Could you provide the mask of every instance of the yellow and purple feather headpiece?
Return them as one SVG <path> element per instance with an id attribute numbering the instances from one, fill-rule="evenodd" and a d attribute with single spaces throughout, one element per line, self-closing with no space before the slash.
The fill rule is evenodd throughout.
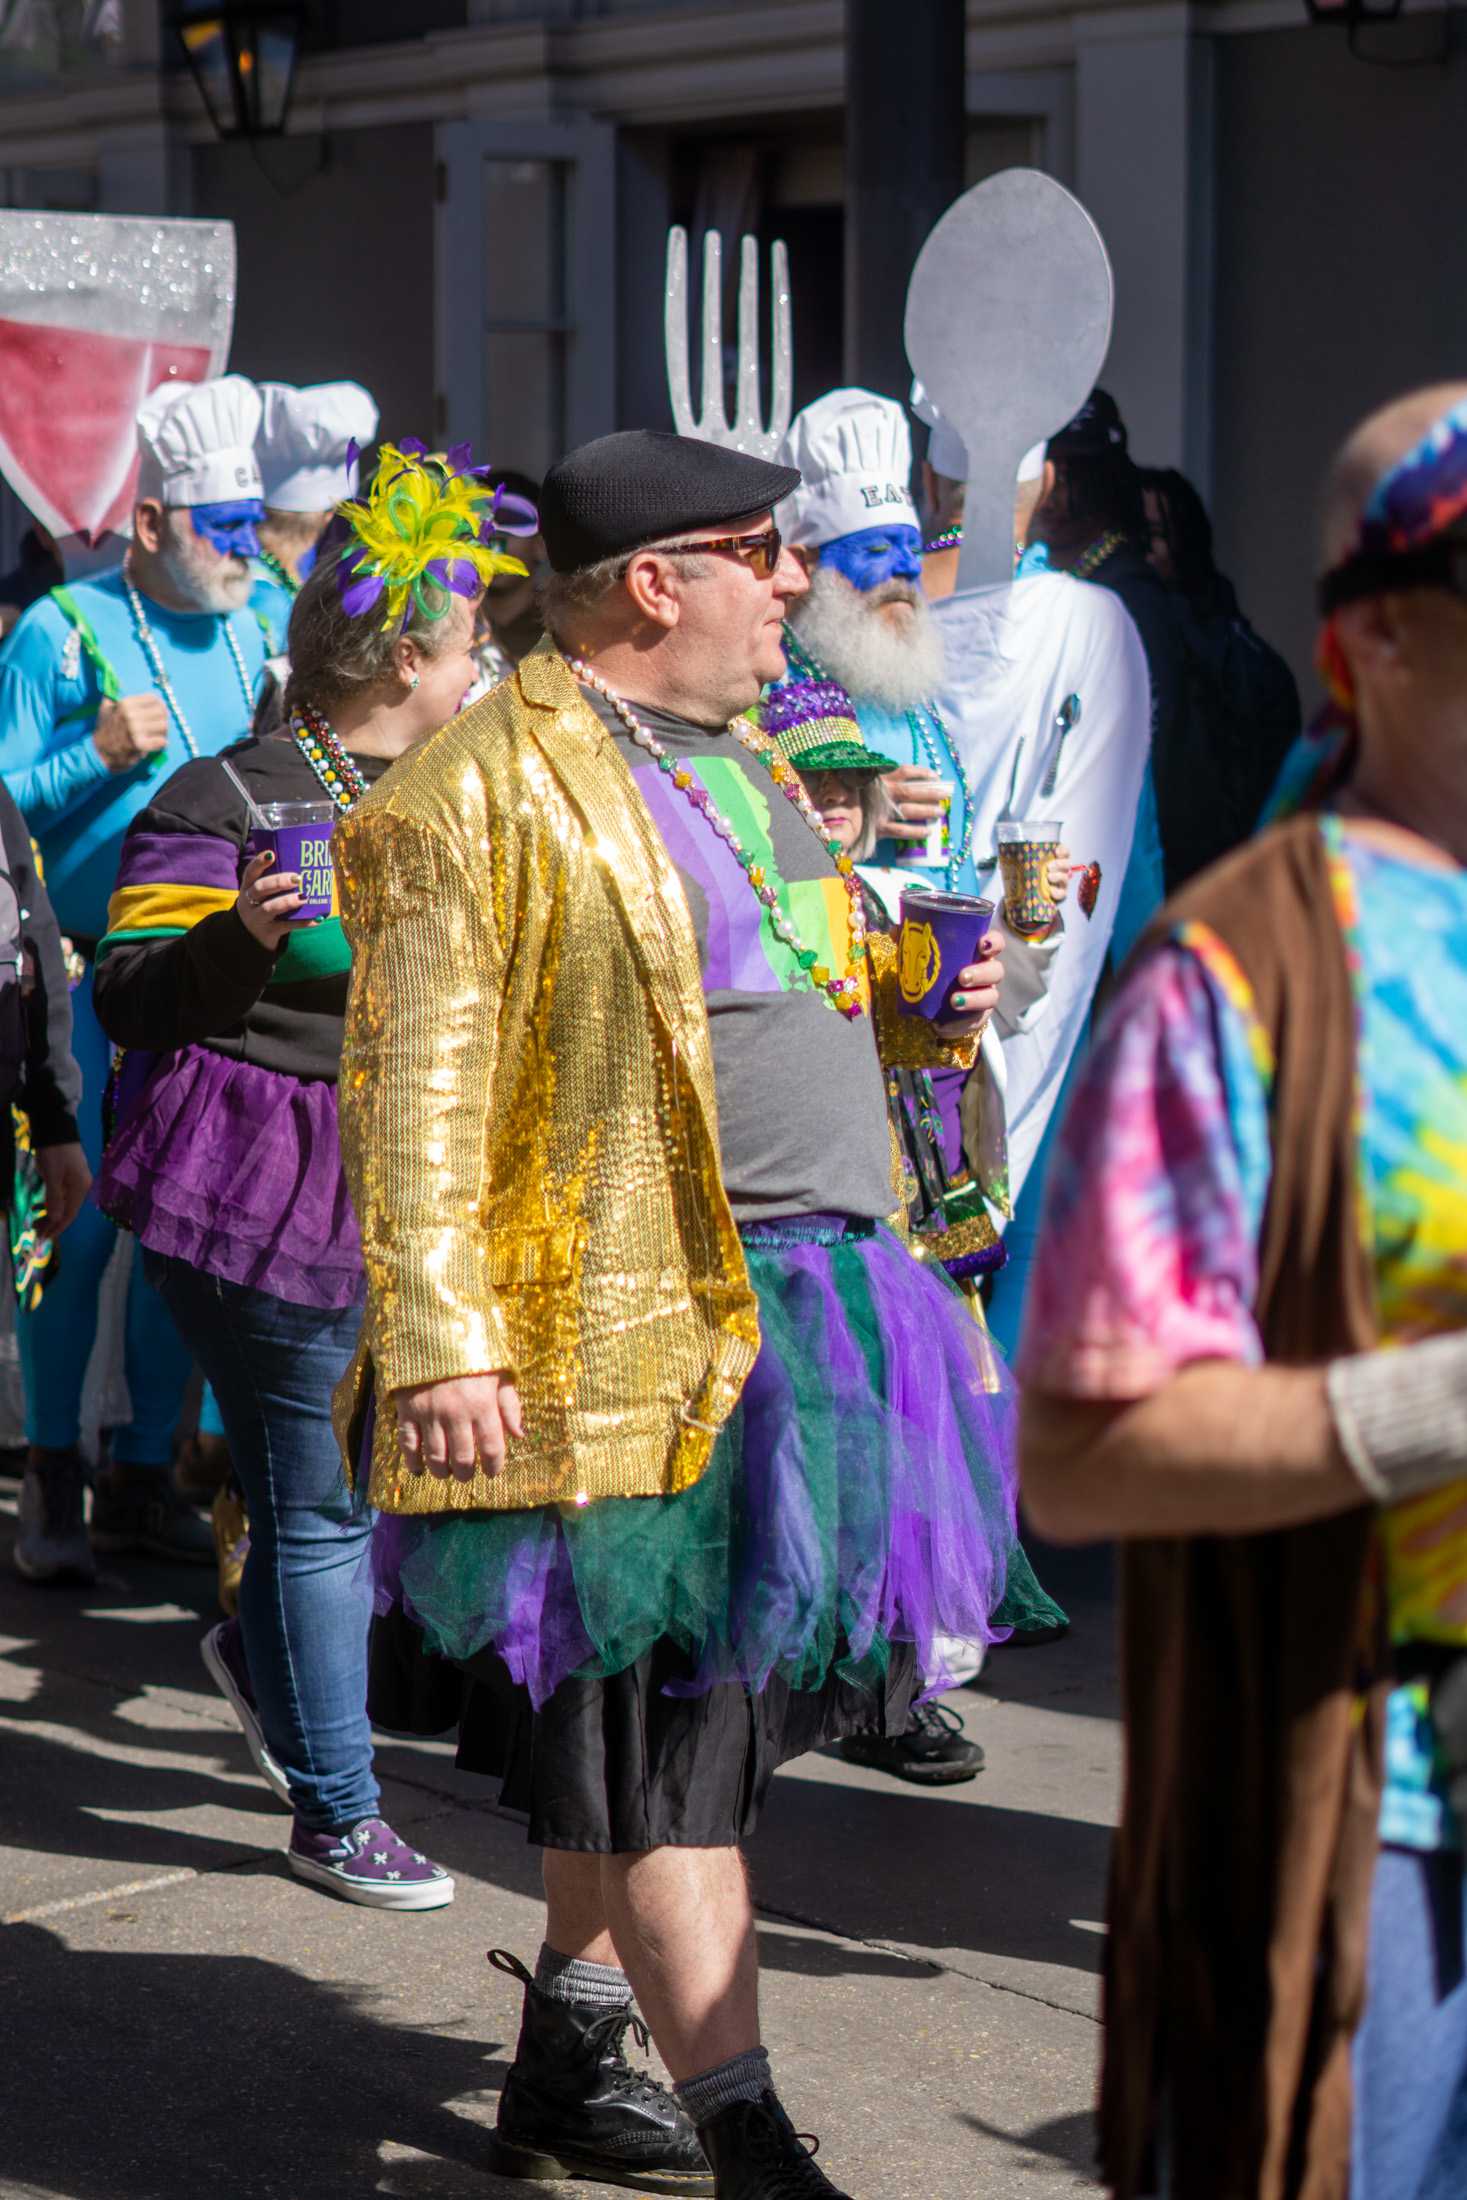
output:
<path id="1" fill-rule="evenodd" d="M 383 606 L 383 628 L 404 624 L 415 608 L 427 620 L 443 616 L 453 596 L 473 596 L 497 574 L 527 575 L 526 565 L 500 547 L 498 537 L 534 535 L 539 523 L 533 506 L 496 488 L 472 466 L 469 445 L 458 445 L 445 454 L 428 454 L 420 439 L 404 438 L 400 445 L 384 443 L 368 494 L 337 506 L 336 525 L 346 534 L 337 567 L 345 610 L 354 617 Z"/>

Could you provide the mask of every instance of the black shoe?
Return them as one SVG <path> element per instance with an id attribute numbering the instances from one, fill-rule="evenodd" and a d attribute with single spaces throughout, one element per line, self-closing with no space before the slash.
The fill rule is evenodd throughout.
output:
<path id="1" fill-rule="evenodd" d="M 88 1475 L 85 1461 L 76 1448 L 46 1449 L 35 1447 L 29 1452 L 19 1498 L 17 1535 L 13 1550 L 13 1564 L 20 1576 L 35 1583 L 92 1585 L 98 1576 L 86 1525 L 85 1504 Z"/>
<path id="2" fill-rule="evenodd" d="M 888 1738 L 872 1735 L 852 1735 L 839 1742 L 839 1753 L 847 1761 L 885 1771 L 915 1784 L 934 1786 L 962 1783 L 978 1775 L 985 1763 L 983 1748 L 965 1738 L 961 1717 L 944 1705 L 929 1701 L 913 1707 L 907 1729 L 898 1737 Z"/>
<path id="3" fill-rule="evenodd" d="M 140 1552 L 197 1565 L 213 1566 L 216 1562 L 212 1527 L 199 1511 L 181 1495 L 169 1467 L 153 1468 L 114 1463 L 99 1477 L 94 1488 L 91 1533 L 93 1548 L 106 1553 Z"/>
<path id="4" fill-rule="evenodd" d="M 628 2063 L 621 2049 L 629 2028 L 645 2050 L 648 2034 L 629 2007 L 614 2009 L 563 2002 L 538 1989 L 528 1969 L 506 1950 L 491 1950 L 488 1960 L 498 1969 L 520 1980 L 525 1989 L 524 2012 L 515 2056 L 501 2093 L 490 2164 L 504 2175 L 542 2183 L 582 2178 L 651 2193 L 714 2197 L 714 2180 L 693 2125 L 667 2089 Z"/>
<path id="5" fill-rule="evenodd" d="M 766 2088 L 758 2101 L 740 2100 L 729 2105 L 699 2127 L 699 2136 L 715 2174 L 716 2200 L 850 2200 L 830 2183 L 813 2158 L 818 2141 L 807 2142 L 794 2128 L 772 2089 Z"/>

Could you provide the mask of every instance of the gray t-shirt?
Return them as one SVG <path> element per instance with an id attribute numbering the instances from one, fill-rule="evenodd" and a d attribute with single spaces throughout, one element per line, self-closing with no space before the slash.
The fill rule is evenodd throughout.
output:
<path id="1" fill-rule="evenodd" d="M 890 1214 L 898 1202 L 892 1183 L 884 1083 L 869 1015 L 848 1020 L 803 976 L 793 951 L 780 940 L 732 852 L 650 755 L 631 740 L 605 700 L 589 689 L 586 698 L 617 739 L 681 879 L 698 941 L 715 1068 L 723 1178 L 736 1218 L 743 1223 L 825 1211 L 874 1220 Z M 636 713 L 666 749 L 691 768 L 746 850 L 763 863 L 785 916 L 804 942 L 835 975 L 845 971 L 849 905 L 830 855 L 757 758 L 724 729 L 703 729 L 643 705 Z"/>

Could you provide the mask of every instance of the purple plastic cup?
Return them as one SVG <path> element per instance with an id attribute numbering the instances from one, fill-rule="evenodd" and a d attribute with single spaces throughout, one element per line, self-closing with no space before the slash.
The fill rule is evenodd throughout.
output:
<path id="1" fill-rule="evenodd" d="M 274 871 L 300 874 L 301 907 L 289 918 L 293 924 L 310 924 L 332 915 L 334 878 L 331 835 L 338 812 L 337 805 L 325 799 L 260 804 L 261 824 L 252 825 L 243 847 L 244 865 L 268 850 L 274 857 Z"/>
<path id="2" fill-rule="evenodd" d="M 943 1021 L 963 1013 L 952 1008 L 950 996 L 959 971 L 980 959 L 979 946 L 995 915 L 995 903 L 981 897 L 923 889 L 906 889 L 901 896 L 902 919 L 897 943 L 900 1005 L 904 1013 L 932 1021 Z"/>

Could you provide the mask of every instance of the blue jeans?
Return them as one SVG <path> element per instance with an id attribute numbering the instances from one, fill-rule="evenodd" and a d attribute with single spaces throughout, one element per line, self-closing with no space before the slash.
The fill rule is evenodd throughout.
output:
<path id="1" fill-rule="evenodd" d="M 1378 1858 L 1372 1896 L 1367 2004 L 1355 2045 L 1351 2200 L 1460 2200 L 1467 2191 L 1467 1929 L 1462 1856 L 1385 1847 Z"/>
<path id="2" fill-rule="evenodd" d="M 27 1440 L 40 1447 L 61 1449 L 77 1443 L 84 1378 L 97 1332 L 102 1281 L 116 1242 L 117 1228 L 88 1200 L 60 1243 L 57 1271 L 36 1310 L 16 1313 L 16 1333 L 25 1391 Z M 191 1369 L 190 1353 L 142 1270 L 134 1246 L 125 1322 L 125 1368 L 133 1415 L 128 1425 L 112 1432 L 112 1457 L 123 1464 L 166 1467 L 172 1459 L 173 1439 Z M 102 1148 L 102 1100 L 109 1072 L 109 1046 L 92 1008 L 91 970 L 73 995 L 73 1049 L 84 1080 L 79 1117 L 80 1138 L 93 1172 L 99 1168 Z"/>
<path id="3" fill-rule="evenodd" d="M 266 1741 L 286 1774 L 298 1820 L 311 1830 L 335 1830 L 376 1814 L 379 1801 L 366 1703 L 371 1588 L 368 1554 L 373 1515 L 348 1487 L 330 1419 L 332 1391 L 350 1364 L 362 1316 L 359 1307 L 324 1312 L 234 1284 L 170 1258 L 145 1252 L 146 1270 L 190 1346 L 215 1394 L 249 1516 L 250 1546 L 241 1584 L 239 1616 L 251 1680 Z"/>

